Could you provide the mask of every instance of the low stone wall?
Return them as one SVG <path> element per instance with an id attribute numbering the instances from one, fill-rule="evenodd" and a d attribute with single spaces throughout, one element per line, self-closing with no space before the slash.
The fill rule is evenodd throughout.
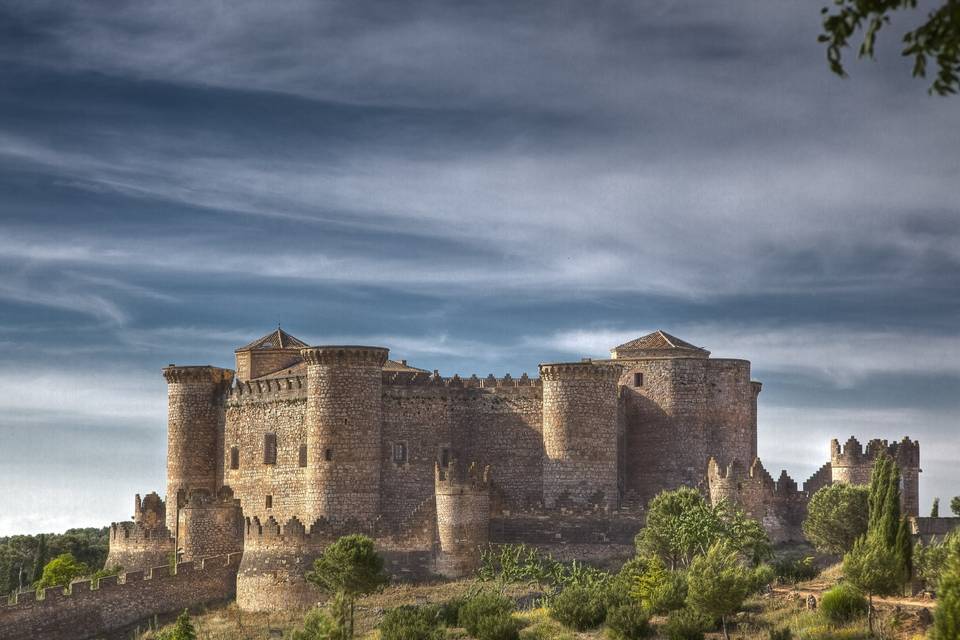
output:
<path id="1" fill-rule="evenodd" d="M 929 544 L 934 539 L 941 541 L 949 534 L 954 531 L 960 529 L 960 517 L 915 517 L 910 518 L 912 534 L 925 544 Z"/>
<path id="2" fill-rule="evenodd" d="M 599 545 L 632 545 L 635 536 L 645 524 L 642 513 L 565 513 L 553 511 L 545 511 L 541 513 L 505 513 L 491 517 L 490 528 L 490 542 L 495 543 L 525 543 L 538 546 L 576 544 Z"/>
<path id="3" fill-rule="evenodd" d="M 32 594 L 19 594 L 16 604 L 0 606 L 0 639 L 9 640 L 86 640 L 124 628 L 151 616 L 175 612 L 193 606 L 230 598 L 235 594 L 240 553 L 178 564 L 176 574 L 171 575 L 169 567 L 159 567 L 144 571 L 129 572 L 117 577 L 103 578 L 95 590 L 89 581 L 74 582 L 66 594 L 61 587 L 47 588 L 39 599 Z"/>

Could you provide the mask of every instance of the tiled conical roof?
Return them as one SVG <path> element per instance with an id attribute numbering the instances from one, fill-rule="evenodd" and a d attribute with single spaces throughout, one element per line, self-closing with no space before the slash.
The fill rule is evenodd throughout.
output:
<path id="1" fill-rule="evenodd" d="M 307 344 L 295 337 L 287 333 L 278 327 L 276 330 L 240 348 L 236 349 L 237 352 L 257 350 L 288 349 L 300 349 L 308 346 Z"/>
<path id="2" fill-rule="evenodd" d="M 661 330 L 651 333 L 613 348 L 611 352 L 615 358 L 630 355 L 642 355 L 646 353 L 653 353 L 666 356 L 673 355 L 682 356 L 705 357 L 709 355 L 709 351 L 680 339 Z"/>

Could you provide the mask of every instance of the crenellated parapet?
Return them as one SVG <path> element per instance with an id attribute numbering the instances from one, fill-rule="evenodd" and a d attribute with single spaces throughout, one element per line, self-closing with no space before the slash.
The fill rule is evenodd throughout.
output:
<path id="1" fill-rule="evenodd" d="M 798 489 L 797 484 L 784 470 L 775 482 L 757 457 L 748 469 L 735 460 L 724 468 L 712 457 L 708 462 L 707 479 L 711 502 L 715 505 L 725 501 L 742 510 L 751 517 L 761 522 L 774 542 L 798 541 L 802 539 L 801 525 L 806 509 L 807 495 Z"/>
<path id="2" fill-rule="evenodd" d="M 437 558 L 437 572 L 448 577 L 457 578 L 469 575 L 479 566 L 480 550 L 489 542 L 491 473 L 489 465 L 481 469 L 475 462 L 463 469 L 454 459 L 446 469 L 436 463 L 435 470 L 436 509 L 439 550 Z"/>
<path id="3" fill-rule="evenodd" d="M 882 439 L 871 439 L 865 449 L 856 438 L 851 436 L 841 448 L 838 439 L 831 440 L 830 448 L 831 456 L 830 460 L 832 481 L 853 484 L 865 485 L 870 483 L 874 464 L 881 455 L 890 455 L 898 465 L 902 480 L 901 509 L 905 515 L 917 517 L 919 510 L 919 494 L 920 450 L 919 443 L 905 436 L 901 441 L 891 443 Z"/>
<path id="4" fill-rule="evenodd" d="M 188 561 L 198 558 L 241 551 L 243 547 L 243 519 L 240 501 L 234 497 L 231 489 L 225 485 L 215 494 L 205 489 L 195 489 L 190 491 L 185 502 L 179 510 L 177 531 L 178 539 L 178 548 L 182 559 Z"/>
<path id="5" fill-rule="evenodd" d="M 226 391 L 226 400 L 231 403 L 246 402 L 267 402 L 288 399 L 301 399 L 306 397 L 307 384 L 305 376 L 296 375 L 290 376 L 255 380 L 239 381 Z"/>
<path id="6" fill-rule="evenodd" d="M 376 347 L 352 345 L 342 346 L 314 346 L 301 349 L 301 356 L 308 365 L 349 366 L 374 366 L 380 368 L 385 364 L 390 350 L 382 347 Z"/>
<path id="7" fill-rule="evenodd" d="M 170 530 L 165 524 L 165 502 L 155 493 L 151 493 L 142 499 L 138 493 L 135 498 L 134 520 L 111 523 L 109 533 L 109 549 L 105 567 L 110 568 L 120 567 L 127 571 L 137 571 L 169 562 L 176 546 Z"/>
<path id="8" fill-rule="evenodd" d="M 572 380 L 579 379 L 617 382 L 622 370 L 622 366 L 609 363 L 602 364 L 591 361 L 581 361 L 583 362 L 541 364 L 539 368 L 541 379 L 545 381 Z"/>
<path id="9" fill-rule="evenodd" d="M 232 382 L 234 374 L 232 370 L 203 365 L 199 366 L 181 366 L 171 365 L 162 369 L 164 377 L 169 384 L 191 384 L 214 385 L 228 385 Z"/>
<path id="10" fill-rule="evenodd" d="M 463 389 L 509 389 L 519 387 L 534 387 L 542 385 L 539 378 L 530 378 L 526 372 L 519 377 L 515 378 L 508 374 L 498 379 L 492 373 L 482 378 L 475 374 L 465 378 L 457 374 L 450 377 L 442 377 L 436 370 L 432 374 L 425 372 L 395 372 L 383 371 L 382 380 L 384 385 L 405 387 L 410 386 Z"/>

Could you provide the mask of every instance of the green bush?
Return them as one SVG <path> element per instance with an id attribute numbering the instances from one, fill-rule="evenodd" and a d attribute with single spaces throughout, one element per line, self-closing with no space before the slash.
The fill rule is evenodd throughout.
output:
<path id="1" fill-rule="evenodd" d="M 607 591 L 604 589 L 579 586 L 569 586 L 553 599 L 550 608 L 550 615 L 559 622 L 578 631 L 582 631 L 598 627 L 604 622 L 607 610 Z"/>
<path id="2" fill-rule="evenodd" d="M 399 607 L 388 611 L 379 626 L 382 640 L 443 640 L 445 634 L 438 624 L 437 610 L 432 608 L 409 606 Z"/>
<path id="3" fill-rule="evenodd" d="M 768 636 L 768 640 L 792 640 L 792 633 L 789 627 L 786 627 L 781 629 L 770 629 Z"/>
<path id="4" fill-rule="evenodd" d="M 329 640 L 343 637 L 343 630 L 322 608 L 314 608 L 307 613 L 301 627 L 293 631 L 291 635 L 291 640 Z"/>
<path id="5" fill-rule="evenodd" d="M 761 593 L 773 582 L 776 577 L 774 568 L 768 564 L 761 564 L 751 569 L 750 582 L 750 593 Z"/>
<path id="6" fill-rule="evenodd" d="M 518 640 L 521 623 L 510 615 L 501 613 L 481 618 L 476 629 L 475 637 L 479 640 Z"/>
<path id="7" fill-rule="evenodd" d="M 842 583 L 825 592 L 822 597 L 820 607 L 823 614 L 831 623 L 838 625 L 849 622 L 867 613 L 868 609 L 867 600 L 861 592 L 848 583 Z"/>
<path id="8" fill-rule="evenodd" d="M 437 619 L 446 626 L 457 626 L 459 619 L 459 612 L 467 600 L 466 598 L 454 598 L 434 606 Z"/>
<path id="9" fill-rule="evenodd" d="M 813 557 L 797 558 L 783 558 L 776 561 L 773 566 L 775 576 L 779 582 L 786 584 L 794 584 L 815 578 L 820 573 L 815 565 Z"/>
<path id="10" fill-rule="evenodd" d="M 705 631 L 711 630 L 715 626 L 713 620 L 688 608 L 672 611 L 662 629 L 664 635 L 670 640 L 703 640 Z"/>
<path id="11" fill-rule="evenodd" d="M 629 604 L 611 609 L 606 617 L 607 635 L 614 640 L 639 640 L 652 636 L 654 629 L 650 624 L 648 612 L 638 604 Z"/>
<path id="12" fill-rule="evenodd" d="M 482 592 L 469 599 L 460 606 L 458 616 L 459 625 L 467 630 L 471 635 L 485 640 L 480 631 L 482 625 L 489 619 L 498 619 L 509 618 L 515 607 L 515 603 L 511 599 L 493 592 Z M 490 627 L 484 626 L 485 630 Z"/>

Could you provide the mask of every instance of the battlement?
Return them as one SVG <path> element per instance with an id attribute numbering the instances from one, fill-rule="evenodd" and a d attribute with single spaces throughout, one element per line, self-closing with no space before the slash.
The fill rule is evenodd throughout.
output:
<path id="1" fill-rule="evenodd" d="M 540 376 L 543 381 L 553 381 L 579 379 L 614 381 L 618 380 L 622 370 L 622 366 L 607 363 L 602 364 L 591 361 L 568 363 L 547 363 L 539 365 Z"/>
<path id="2" fill-rule="evenodd" d="M 453 388 L 496 389 L 541 386 L 540 378 L 530 378 L 527 373 L 523 373 L 519 378 L 515 378 L 508 374 L 499 379 L 491 374 L 482 379 L 476 373 L 465 379 L 457 374 L 447 378 L 443 377 L 436 370 L 431 374 L 424 372 L 383 372 L 382 381 L 384 385 Z"/>
<path id="3" fill-rule="evenodd" d="M 810 496 L 817 492 L 820 489 L 831 484 L 832 480 L 832 462 L 825 462 L 803 485 L 803 491 Z"/>
<path id="4" fill-rule="evenodd" d="M 99 636 L 124 627 L 144 618 L 230 597 L 235 591 L 236 574 L 241 560 L 241 553 L 236 553 L 181 563 L 172 568 L 168 565 L 152 567 L 144 571 L 128 571 L 117 576 L 104 577 L 97 581 L 82 580 L 65 587 L 61 586 L 51 587 L 38 592 L 15 594 L 11 602 L 0 601 L 0 636 L 7 640 L 63 640 Z"/>
<path id="5" fill-rule="evenodd" d="M 226 397 L 227 401 L 268 401 L 278 399 L 299 398 L 306 397 L 307 380 L 305 376 L 293 376 L 247 381 L 239 381 L 227 390 Z"/>
<path id="6" fill-rule="evenodd" d="M 172 540 L 171 532 L 162 521 L 156 526 L 148 527 L 132 521 L 110 523 L 109 542 L 112 552 L 115 547 L 146 544 L 152 541 L 160 543 L 168 542 Z"/>
<path id="7" fill-rule="evenodd" d="M 885 453 L 893 457 L 901 468 L 915 468 L 919 467 L 920 456 L 919 443 L 905 436 L 901 441 L 890 443 L 886 440 L 880 439 L 871 439 L 865 449 L 855 437 L 851 436 L 841 448 L 838 439 L 831 440 L 831 464 L 834 468 L 845 467 L 872 466 L 875 461 L 881 454 Z"/>
<path id="8" fill-rule="evenodd" d="M 165 502 L 156 492 L 152 492 L 141 499 L 140 494 L 136 494 L 135 499 L 134 522 L 145 527 L 154 527 L 165 522 L 166 510 Z"/>
<path id="9" fill-rule="evenodd" d="M 389 355 L 389 349 L 382 347 L 345 345 L 341 346 L 316 346 L 304 348 L 300 352 L 301 356 L 308 365 L 359 366 L 370 366 L 383 367 Z"/>
<path id="10" fill-rule="evenodd" d="M 724 469 L 712 456 L 708 462 L 708 478 L 710 482 L 718 482 L 725 481 L 729 483 L 748 481 L 758 481 L 774 490 L 776 484 L 772 477 L 763 466 L 759 458 L 755 458 L 749 469 L 745 469 L 737 459 L 733 461 Z"/>
<path id="11" fill-rule="evenodd" d="M 445 469 L 439 463 L 435 463 L 435 490 L 437 494 L 457 494 L 467 491 L 487 493 L 491 485 L 491 467 L 487 465 L 481 469 L 475 462 L 464 469 L 454 458 Z"/>
<path id="12" fill-rule="evenodd" d="M 169 384 L 206 384 L 213 385 L 224 384 L 228 385 L 232 382 L 235 371 L 207 365 L 201 366 L 182 366 L 170 365 L 162 370 L 164 377 Z"/>
<path id="13" fill-rule="evenodd" d="M 262 522 L 258 516 L 245 518 L 244 529 L 244 549 L 267 547 L 292 546 L 321 547 L 344 535 L 355 533 L 364 533 L 371 536 L 375 533 L 374 529 L 356 520 L 352 520 L 340 523 L 333 523 L 324 518 L 317 519 L 308 527 L 296 515 L 290 518 L 281 526 L 272 515 Z"/>

